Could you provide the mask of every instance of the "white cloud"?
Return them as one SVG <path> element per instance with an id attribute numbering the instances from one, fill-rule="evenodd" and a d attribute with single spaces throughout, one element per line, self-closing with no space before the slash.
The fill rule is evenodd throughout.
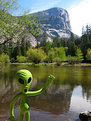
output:
<path id="1" fill-rule="evenodd" d="M 78 35 L 81 35 L 82 31 L 82 27 L 88 25 L 86 24 L 91 25 L 91 0 L 82 0 L 79 4 L 75 4 L 71 6 L 68 10 L 70 18 L 71 25 L 72 29 L 73 32 Z"/>

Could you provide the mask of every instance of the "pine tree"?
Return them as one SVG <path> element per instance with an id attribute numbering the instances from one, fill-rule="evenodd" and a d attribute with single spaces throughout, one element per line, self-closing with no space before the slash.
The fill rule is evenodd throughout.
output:
<path id="1" fill-rule="evenodd" d="M 21 56 L 21 51 L 20 42 L 21 41 L 17 40 L 17 56 Z"/>
<path id="2" fill-rule="evenodd" d="M 0 54 L 4 53 L 3 52 L 3 45 L 0 45 Z"/>
<path id="3" fill-rule="evenodd" d="M 14 45 L 13 41 L 9 41 L 9 53 L 10 59 L 14 57 L 14 53 L 13 55 L 14 49 Z"/>
<path id="4" fill-rule="evenodd" d="M 75 39 L 73 33 L 71 33 L 70 39 L 69 37 L 67 44 L 68 48 L 67 56 L 68 55 L 75 56 L 76 47 L 75 43 Z"/>
<path id="5" fill-rule="evenodd" d="M 78 61 L 82 61 L 83 59 L 83 53 L 82 53 L 80 48 L 77 48 L 76 52 L 76 56 L 78 60 Z"/>
<path id="6" fill-rule="evenodd" d="M 54 37 L 53 40 L 53 47 L 60 47 L 61 43 L 59 38 L 58 37 Z"/>
<path id="7" fill-rule="evenodd" d="M 22 38 L 21 45 L 21 52 L 22 56 L 25 56 L 26 54 L 26 43 L 24 39 L 25 38 Z"/>
<path id="8" fill-rule="evenodd" d="M 3 51 L 4 53 L 9 55 L 9 45 L 7 43 L 3 45 Z"/>
<path id="9" fill-rule="evenodd" d="M 30 41 L 26 41 L 26 53 L 30 47 L 31 46 Z"/>

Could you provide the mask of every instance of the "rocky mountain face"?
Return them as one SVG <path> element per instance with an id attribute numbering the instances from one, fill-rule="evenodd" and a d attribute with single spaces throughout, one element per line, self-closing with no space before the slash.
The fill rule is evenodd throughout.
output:
<path id="1" fill-rule="evenodd" d="M 43 30 L 41 35 L 39 39 L 41 41 L 42 41 L 44 36 L 43 33 L 46 32 L 47 36 L 47 41 L 51 41 L 51 42 L 53 41 L 53 37 L 65 38 L 69 38 L 71 34 L 71 28 L 69 16 L 68 12 L 65 10 L 64 9 L 55 7 L 56 8 L 53 8 L 43 11 L 35 13 L 33 13 L 33 14 L 39 22 L 41 25 L 42 30 Z M 32 46 L 36 46 L 37 44 L 36 38 L 30 33 L 31 34 L 29 34 L 25 37 L 25 41 L 30 41 L 30 43 Z"/>
<path id="2" fill-rule="evenodd" d="M 71 28 L 69 16 L 67 11 L 61 8 L 59 8 L 55 7 L 57 8 L 52 8 L 47 10 L 35 13 L 34 14 L 41 24 L 43 30 L 46 31 L 47 35 L 48 33 L 49 38 L 53 36 L 53 37 L 68 38 L 70 37 L 71 32 Z"/>

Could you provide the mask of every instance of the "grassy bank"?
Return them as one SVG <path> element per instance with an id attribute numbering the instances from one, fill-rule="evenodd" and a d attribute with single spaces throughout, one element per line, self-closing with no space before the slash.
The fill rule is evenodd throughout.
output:
<path id="1" fill-rule="evenodd" d="M 24 64 L 25 65 L 38 66 L 78 66 L 81 67 L 79 66 L 84 67 L 87 66 L 85 67 L 90 66 L 91 66 L 91 63 L 84 63 L 74 64 L 70 64 L 67 62 L 65 62 L 58 64 L 55 62 L 53 63 L 40 63 L 36 64 L 32 63 L 11 63 L 9 64 L 19 65 Z"/>

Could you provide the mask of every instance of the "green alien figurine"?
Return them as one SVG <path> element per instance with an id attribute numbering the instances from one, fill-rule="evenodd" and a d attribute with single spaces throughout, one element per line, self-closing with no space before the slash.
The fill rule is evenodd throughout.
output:
<path id="1" fill-rule="evenodd" d="M 54 81 L 55 77 L 51 75 L 49 77 L 48 75 L 48 80 L 45 84 L 44 87 L 36 91 L 28 91 L 33 79 L 32 74 L 27 70 L 19 70 L 16 74 L 16 81 L 22 92 L 18 93 L 13 99 L 11 103 L 10 110 L 10 116 L 9 120 L 11 121 L 15 121 L 14 114 L 14 106 L 18 98 L 21 97 L 20 108 L 20 112 L 19 121 L 23 121 L 23 117 L 25 113 L 25 119 L 26 121 L 30 121 L 30 114 L 29 110 L 30 106 L 28 100 L 28 96 L 34 96 L 39 94 L 43 92 L 47 89 L 49 85 L 52 81 L 53 79 Z"/>

